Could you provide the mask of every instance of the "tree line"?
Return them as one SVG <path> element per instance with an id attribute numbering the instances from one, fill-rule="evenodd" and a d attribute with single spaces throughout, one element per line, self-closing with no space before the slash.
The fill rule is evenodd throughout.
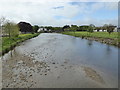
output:
<path id="1" fill-rule="evenodd" d="M 91 33 L 95 31 L 93 30 L 97 30 L 98 33 L 101 29 L 102 31 L 106 30 L 110 35 L 112 33 L 117 26 L 115 26 L 111 24 L 106 24 L 102 26 L 98 27 L 94 26 L 96 25 L 91 24 L 89 25 L 81 25 L 83 26 L 71 25 L 72 26 L 68 25 L 63 26 L 63 31 L 75 31 L 73 32 L 78 31 L 86 31 Z"/>
<path id="2" fill-rule="evenodd" d="M 80 26 L 76 25 L 65 25 L 62 27 L 58 27 L 46 26 L 42 26 L 39 28 L 44 28 L 48 31 L 47 32 L 58 32 L 71 31 L 75 32 L 76 31 L 86 31 L 91 33 L 94 32 L 95 29 L 98 33 L 100 30 L 105 31 L 106 29 L 106 33 L 107 31 L 110 35 L 112 33 L 117 26 L 110 24 L 106 24 L 102 26 L 98 26 L 100 27 L 93 25 L 95 24 L 91 24 L 89 25 L 84 25 Z M 50 30 L 51 31 L 49 31 L 49 30 Z"/>
<path id="3" fill-rule="evenodd" d="M 0 20 L 0 31 L 2 36 L 16 37 L 19 37 L 17 36 L 21 33 L 25 33 L 23 34 L 28 33 L 37 33 L 37 31 L 39 28 L 39 26 L 37 25 L 32 26 L 30 23 L 24 22 L 15 23 L 11 21 L 6 19 L 3 17 L 1 17 Z"/>
<path id="4" fill-rule="evenodd" d="M 95 31 L 93 30 L 97 30 L 98 33 L 100 30 L 104 30 L 103 31 L 105 30 L 110 34 L 113 32 L 116 26 L 115 26 L 111 24 L 106 24 L 102 26 L 98 27 L 93 24 L 87 25 L 77 26 L 79 25 L 65 25 L 62 27 L 45 26 L 40 26 L 36 25 L 32 26 L 30 23 L 26 22 L 21 22 L 17 23 L 17 24 L 4 18 L 5 17 L 1 17 L 0 20 L 0 29 L 3 34 L 10 37 L 16 37 L 21 33 L 25 33 L 23 34 L 28 33 L 37 33 L 40 28 L 43 28 L 43 31 L 46 32 L 60 32 L 69 31 L 73 31 L 75 34 L 75 31 L 86 31 L 91 33 Z"/>

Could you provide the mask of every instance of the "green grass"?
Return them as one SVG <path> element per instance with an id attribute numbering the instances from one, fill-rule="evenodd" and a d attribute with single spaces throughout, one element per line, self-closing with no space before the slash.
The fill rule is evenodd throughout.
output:
<path id="1" fill-rule="evenodd" d="M 110 34 L 107 32 L 95 32 L 91 33 L 87 32 L 78 32 L 78 31 L 74 33 L 75 32 L 68 31 L 66 32 L 62 32 L 62 34 L 64 34 L 78 37 L 83 37 L 81 38 L 88 37 L 86 38 L 92 37 L 98 39 L 97 41 L 101 41 L 100 42 L 104 40 L 106 43 L 120 47 L 119 42 L 120 44 L 120 38 L 118 34 L 118 32 L 113 32 Z M 111 44 L 108 40 L 109 38 L 112 42 Z M 93 38 L 93 40 L 94 40 L 94 39 Z"/>
<path id="2" fill-rule="evenodd" d="M 2 48 L 0 48 L 0 52 L 5 53 L 7 52 L 12 48 L 10 47 L 14 47 L 19 43 L 31 38 L 36 36 L 40 34 L 38 33 L 34 33 L 36 34 L 21 34 L 17 37 L 10 37 L 12 38 L 6 37 L 2 37 Z"/>
<path id="3" fill-rule="evenodd" d="M 91 33 L 87 32 L 75 32 L 75 35 L 74 32 L 63 32 L 63 34 L 72 35 L 72 36 L 81 37 L 94 37 L 103 38 L 116 39 L 118 38 L 118 32 L 114 32 L 109 35 L 109 33 L 107 32 L 95 32 Z"/>

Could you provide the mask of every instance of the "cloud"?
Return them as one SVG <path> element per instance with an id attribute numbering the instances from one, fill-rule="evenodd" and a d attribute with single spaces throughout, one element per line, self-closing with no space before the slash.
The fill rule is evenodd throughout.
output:
<path id="1" fill-rule="evenodd" d="M 57 7 L 53 7 L 53 9 L 60 9 L 65 7 L 63 6 L 59 6 Z"/>
<path id="2" fill-rule="evenodd" d="M 102 2 L 100 0 L 97 0 L 97 2 L 101 2 L 101 3 L 93 3 L 89 5 L 86 3 L 90 0 L 84 0 L 84 3 L 83 0 L 0 0 L 1 1 L 0 6 L 0 17 L 3 16 L 4 16 L 8 19 L 13 21 L 17 23 L 21 21 L 24 21 L 29 22 L 34 25 L 36 24 L 41 25 L 49 25 L 58 26 L 62 26 L 66 24 L 78 24 L 76 25 L 84 24 L 88 24 L 92 23 L 98 25 L 104 24 L 99 20 L 95 20 L 95 18 L 91 17 L 90 16 L 96 11 L 101 9 L 105 9 L 105 8 L 109 10 L 116 10 L 117 8 L 117 0 L 114 1 L 114 2 L 116 1 L 116 3 L 104 3 L 109 0 L 101 0 L 104 1 Z M 116 18 L 112 18 L 112 19 L 101 20 L 104 22 L 108 23 L 108 22 L 116 24 L 117 20 Z M 79 19 L 73 20 L 73 18 L 74 18 L 81 15 L 81 14 L 84 15 L 85 18 L 83 18 L 79 17 Z M 89 1 L 94 1 L 96 2 L 95 0 L 91 0 Z M 61 18 L 56 18 L 57 16 Z M 114 0 L 110 0 L 109 1 L 112 1 Z"/>

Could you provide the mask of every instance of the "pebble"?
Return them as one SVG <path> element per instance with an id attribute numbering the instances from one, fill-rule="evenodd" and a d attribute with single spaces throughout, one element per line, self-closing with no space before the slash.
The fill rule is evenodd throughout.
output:
<path id="1" fill-rule="evenodd" d="M 42 68 L 42 66 L 39 67 Z"/>
<path id="2" fill-rule="evenodd" d="M 57 66 L 54 67 L 57 68 Z"/>
<path id="3" fill-rule="evenodd" d="M 49 69 L 49 67 L 46 67 L 46 69 Z"/>
<path id="4" fill-rule="evenodd" d="M 66 60 L 64 63 L 67 64 Z"/>
<path id="5" fill-rule="evenodd" d="M 29 75 L 32 76 L 32 74 Z"/>
<path id="6" fill-rule="evenodd" d="M 46 69 L 49 71 L 50 71 L 50 69 Z"/>
<path id="7" fill-rule="evenodd" d="M 43 71 L 46 72 L 48 71 Z"/>
<path id="8" fill-rule="evenodd" d="M 54 64 L 55 64 L 55 62 L 51 63 Z"/>
<path id="9" fill-rule="evenodd" d="M 65 65 L 60 65 L 63 66 Z"/>
<path id="10" fill-rule="evenodd" d="M 32 68 L 29 70 L 34 70 Z"/>

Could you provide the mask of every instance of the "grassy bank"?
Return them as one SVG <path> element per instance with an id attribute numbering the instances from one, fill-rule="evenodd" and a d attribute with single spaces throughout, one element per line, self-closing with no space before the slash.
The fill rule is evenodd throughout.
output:
<path id="1" fill-rule="evenodd" d="M 93 40 L 108 44 L 113 45 L 120 47 L 119 42 L 120 44 L 120 39 L 118 39 L 119 37 L 118 36 L 118 32 L 114 32 L 109 35 L 109 33 L 107 32 L 95 32 L 91 33 L 87 32 L 74 32 L 76 33 L 72 32 L 62 32 L 62 34 L 64 34 L 74 36 L 83 38 L 91 40 Z"/>
<path id="2" fill-rule="evenodd" d="M 2 47 L 0 49 L 0 53 L 2 54 L 6 53 L 12 49 L 17 45 L 18 45 L 18 43 L 22 42 L 28 39 L 35 37 L 39 35 L 39 33 L 34 33 L 36 34 L 21 34 L 17 37 L 10 37 L 12 38 L 6 37 L 2 37 Z"/>

